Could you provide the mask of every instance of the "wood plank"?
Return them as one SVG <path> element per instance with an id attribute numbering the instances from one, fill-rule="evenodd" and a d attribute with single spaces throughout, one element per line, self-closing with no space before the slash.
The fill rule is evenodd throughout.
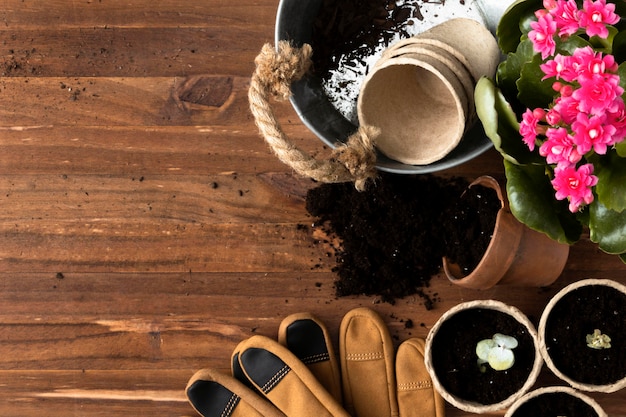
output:
<path id="1" fill-rule="evenodd" d="M 255 26 L 238 21 L 225 30 L 223 25 L 207 25 L 200 27 L 183 28 L 179 27 L 143 28 L 87 27 L 65 29 L 55 28 L 43 28 L 23 30 L 0 30 L 1 56 L 0 75 L 7 77 L 37 76 L 42 77 L 54 76 L 77 77 L 129 77 L 184 76 L 199 74 L 228 74 L 242 77 L 251 74 L 254 69 L 254 60 L 264 43 L 273 43 L 273 27 Z"/>
<path id="2" fill-rule="evenodd" d="M 66 372 L 48 371 L 0 371 L 0 378 L 3 382 L 0 386 L 0 397 L 4 399 L 0 404 L 0 414 L 9 417 L 20 417 L 40 414 L 45 409 L 46 415 L 54 417 L 65 417 L 69 414 L 96 416 L 126 415 L 139 416 L 148 416 L 158 414 L 184 416 L 192 416 L 197 415 L 187 403 L 182 390 L 173 390 L 168 387 L 185 385 L 187 379 L 193 374 L 188 370 L 174 371 L 158 370 L 135 372 L 125 370 L 103 371 L 79 370 Z"/>
<path id="3" fill-rule="evenodd" d="M 0 171 L 9 176 L 57 173 L 61 175 L 89 175 L 100 176 L 111 175 L 137 179 L 168 175 L 176 177 L 183 175 L 200 176 L 218 176 L 226 172 L 246 174 L 289 172 L 289 168 L 272 155 L 270 149 L 252 123 L 226 125 L 171 126 L 10 126 L 10 115 L 4 122 L 9 126 L 0 128 Z M 287 119 L 283 129 L 294 144 L 315 157 L 328 158 L 330 153 L 322 142 L 311 134 L 302 132 L 302 126 L 298 120 Z M 289 114 L 290 108 L 283 113 Z"/>
<path id="4" fill-rule="evenodd" d="M 248 109 L 247 99 L 248 79 L 239 77 L 233 78 L 225 77 L 232 82 L 226 84 L 224 77 L 208 78 L 207 82 L 210 86 L 212 81 L 220 86 L 223 100 L 211 105 L 198 105 L 181 100 L 185 78 L 62 78 L 3 78 L 0 83 L 0 118 L 5 126 L 21 126 L 80 125 L 97 126 L 204 125 L 226 125 L 232 123 L 245 123 L 249 121 L 249 116 L 241 110 Z"/>
<path id="5" fill-rule="evenodd" d="M 39 228 L 34 225 L 39 222 L 80 222 L 96 224 L 135 223 L 139 224 L 161 223 L 165 228 L 170 224 L 253 224 L 252 219 L 259 219 L 261 224 L 309 222 L 309 218 L 304 209 L 303 196 L 307 186 L 313 186 L 312 181 L 301 181 L 292 176 L 293 194 L 287 195 L 262 176 L 227 172 L 219 175 L 188 176 L 184 175 L 133 177 L 110 175 L 68 175 L 60 173 L 55 176 L 33 175 L 3 175 L 0 181 L 0 188 L 5 193 L 0 198 L 7 203 L 0 216 L 0 220 L 10 223 L 12 218 L 19 224 L 30 226 L 43 231 L 54 227 L 48 224 Z"/>
<path id="6" fill-rule="evenodd" d="M 135 0 L 131 2 L 107 1 L 50 0 L 45 2 L 27 2 L 20 0 L 2 0 L 0 10 L 0 20 L 3 24 L 0 30 L 9 32 L 19 29 L 30 29 L 39 30 L 50 26 L 59 31 L 69 28 L 83 27 L 90 28 L 98 27 L 123 28 L 177 28 L 219 26 L 226 30 L 232 26 L 245 27 L 248 31 L 263 27 L 273 26 L 278 3 L 278 1 L 239 0 L 234 8 L 231 0 L 186 0 L 182 2 L 178 0 Z"/>

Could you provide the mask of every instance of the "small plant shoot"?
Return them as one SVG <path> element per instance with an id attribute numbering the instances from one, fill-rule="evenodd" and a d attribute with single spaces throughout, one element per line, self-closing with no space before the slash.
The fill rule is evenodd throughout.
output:
<path id="1" fill-rule="evenodd" d="M 602 333 L 600 329 L 595 329 L 593 333 L 586 335 L 586 342 L 588 347 L 599 350 L 602 349 L 607 349 L 611 347 L 611 338 L 607 335 Z"/>
<path id="2" fill-rule="evenodd" d="M 486 368 L 485 364 L 489 364 L 491 368 L 497 371 L 501 371 L 509 369 L 512 367 L 515 361 L 515 357 L 512 350 L 518 346 L 518 341 L 513 337 L 497 333 L 490 339 L 484 339 L 477 343 L 476 352 L 478 358 L 477 362 L 481 372 L 485 372 Z"/>

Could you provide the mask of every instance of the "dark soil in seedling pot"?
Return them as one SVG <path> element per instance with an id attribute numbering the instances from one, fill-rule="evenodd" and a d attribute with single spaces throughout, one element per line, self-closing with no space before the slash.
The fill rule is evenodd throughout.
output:
<path id="1" fill-rule="evenodd" d="M 535 349 L 532 337 L 525 326 L 506 313 L 496 310 L 484 308 L 472 308 L 466 310 L 462 310 L 452 316 L 442 324 L 432 341 L 432 365 L 442 386 L 450 393 L 461 399 L 486 405 L 499 403 L 515 393 L 524 386 L 532 370 L 535 357 Z M 509 370 L 495 371 L 488 364 L 482 369 L 477 362 L 476 346 L 479 341 L 491 338 L 497 333 L 515 337 L 518 342 L 518 347 L 514 348 L 515 362 Z"/>
<path id="2" fill-rule="evenodd" d="M 556 416 L 579 417 L 597 417 L 598 413 L 591 406 L 581 399 L 562 392 L 556 392 L 552 393 L 546 393 L 530 399 L 522 405 L 513 413 L 512 417 L 529 417 Z"/>
<path id="3" fill-rule="evenodd" d="M 613 383 L 625 377 L 626 371 L 626 295 L 614 288 L 602 285 L 590 285 L 578 288 L 565 295 L 554 306 L 546 322 L 545 335 L 546 348 L 554 364 L 562 373 L 579 382 L 595 385 L 605 385 Z M 593 333 L 596 328 L 611 338 L 611 347 L 604 349 L 593 349 L 587 346 L 586 335 Z"/>

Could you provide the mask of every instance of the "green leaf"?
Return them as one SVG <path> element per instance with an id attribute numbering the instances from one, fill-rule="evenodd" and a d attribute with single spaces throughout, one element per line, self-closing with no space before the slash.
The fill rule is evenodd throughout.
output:
<path id="1" fill-rule="evenodd" d="M 495 85 L 492 80 L 484 77 L 477 84 L 475 90 L 475 95 L 476 111 L 487 136 L 493 143 L 495 148 L 502 154 L 504 158 L 516 164 L 537 163 L 543 161 L 537 152 L 531 152 L 523 142 L 519 130 L 519 124 L 516 115 L 510 105 L 500 91 Z"/>
<path id="2" fill-rule="evenodd" d="M 594 160 L 594 173 L 598 178 L 598 183 L 595 188 L 598 200 L 607 208 L 621 213 L 626 207 L 626 159 L 621 157 L 614 151 L 609 151 L 605 156 L 599 157 L 597 162 Z"/>
<path id="3" fill-rule="evenodd" d="M 518 0 L 510 6 L 503 15 L 497 27 L 496 34 L 500 48 L 505 54 L 516 50 L 522 36 L 527 33 L 530 29 L 529 21 L 534 19 L 534 11 L 542 7 L 542 0 Z"/>
<path id="4" fill-rule="evenodd" d="M 504 95 L 516 111 L 523 111 L 523 106 L 518 105 L 518 87 L 517 83 L 521 75 L 522 68 L 526 63 L 531 62 L 536 54 L 530 40 L 523 40 L 518 46 L 515 53 L 509 53 L 506 59 L 498 66 L 496 74 L 496 83 Z"/>
<path id="5" fill-rule="evenodd" d="M 524 64 L 521 71 L 521 76 L 517 83 L 517 87 L 519 92 L 518 96 L 520 101 L 527 107 L 532 109 L 537 108 L 547 108 L 554 99 L 556 92 L 552 89 L 553 79 L 542 80 L 542 77 L 545 75 L 540 66 L 543 62 L 540 55 L 538 54 L 534 56 L 533 60 Z"/>
<path id="6" fill-rule="evenodd" d="M 478 342 L 475 350 L 477 357 L 483 361 L 488 361 L 488 357 L 489 353 L 493 348 L 497 347 L 497 344 L 491 339 L 485 339 Z"/>
<path id="7" fill-rule="evenodd" d="M 503 371 L 509 369 L 514 365 L 515 361 L 515 357 L 513 351 L 506 349 L 499 348 L 495 348 L 490 350 L 488 357 L 488 363 L 494 370 L 499 371 Z"/>
<path id="8" fill-rule="evenodd" d="M 562 243 L 570 244 L 579 240 L 582 230 L 582 225 L 575 215 L 568 210 L 568 206 L 566 200 L 560 201 L 556 200 L 552 186 L 548 177 L 545 172 L 545 166 L 537 165 L 515 165 L 505 160 L 504 163 L 507 182 L 506 188 L 511 211 L 518 220 L 534 230 L 545 233 L 552 239 Z"/>
<path id="9" fill-rule="evenodd" d="M 562 55 L 573 55 L 577 49 L 586 47 L 592 44 L 581 36 L 573 35 L 563 40 L 557 37 L 556 40 L 556 48 L 555 53 L 559 53 Z"/>
<path id="10" fill-rule="evenodd" d="M 619 85 L 626 90 L 626 62 L 622 62 L 618 67 L 618 71 L 617 72 L 620 78 L 620 83 Z M 622 96 L 624 98 L 626 95 L 626 91 Z"/>
<path id="11" fill-rule="evenodd" d="M 616 145 L 615 147 L 617 154 L 621 157 L 626 157 L 626 141 L 622 141 L 622 142 Z"/>
<path id="12" fill-rule="evenodd" d="M 626 59 L 626 30 L 620 32 L 614 37 L 612 46 L 613 54 L 617 62 L 624 62 Z"/>
<path id="13" fill-rule="evenodd" d="M 611 254 L 624 254 L 626 251 L 626 210 L 619 213 L 606 207 L 597 198 L 589 205 L 590 213 L 589 227 L 590 233 L 590 238 L 593 242 L 597 243 L 600 249 Z"/>

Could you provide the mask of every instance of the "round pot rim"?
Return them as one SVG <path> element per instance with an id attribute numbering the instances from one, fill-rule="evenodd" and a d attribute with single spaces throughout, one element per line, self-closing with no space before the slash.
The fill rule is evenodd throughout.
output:
<path id="1" fill-rule="evenodd" d="M 613 288 L 625 294 L 626 296 L 626 286 L 616 281 L 608 279 L 583 279 L 570 284 L 563 288 L 553 296 L 546 306 L 541 316 L 538 328 L 540 352 L 548 368 L 559 378 L 573 387 L 582 391 L 610 393 L 620 390 L 626 387 L 626 375 L 621 379 L 611 383 L 602 385 L 598 385 L 580 382 L 575 380 L 564 374 L 561 370 L 557 368 L 549 354 L 546 344 L 545 333 L 548 319 L 551 312 L 555 305 L 567 294 L 577 289 L 587 286 L 605 286 Z"/>
<path id="2" fill-rule="evenodd" d="M 594 399 L 585 394 L 578 391 L 571 387 L 563 386 L 549 386 L 536 389 L 525 394 L 513 403 L 506 413 L 504 417 L 512 417 L 519 407 L 526 402 L 541 395 L 551 393 L 565 393 L 570 395 L 583 401 L 587 404 L 592 407 L 599 417 L 608 417 L 607 413 L 604 410 Z"/>
<path id="3" fill-rule="evenodd" d="M 516 307 L 509 305 L 497 300 L 475 300 L 458 304 L 444 313 L 430 330 L 426 339 L 425 354 L 425 363 L 435 388 L 444 399 L 461 410 L 474 413 L 484 413 L 504 410 L 530 390 L 536 381 L 542 368 L 543 362 L 542 356 L 539 350 L 538 335 L 534 325 L 523 312 Z M 463 311 L 477 308 L 495 310 L 509 315 L 526 328 L 533 342 L 535 355 L 532 367 L 526 381 L 519 390 L 500 402 L 492 404 L 482 404 L 461 398 L 447 391 L 441 383 L 433 367 L 432 354 L 432 343 L 440 327 L 452 316 Z"/>

